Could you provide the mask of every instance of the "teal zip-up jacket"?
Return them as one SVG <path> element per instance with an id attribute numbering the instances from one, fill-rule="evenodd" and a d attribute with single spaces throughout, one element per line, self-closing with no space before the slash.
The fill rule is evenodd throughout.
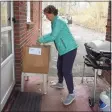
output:
<path id="1" fill-rule="evenodd" d="M 58 52 L 60 56 L 65 54 L 72 50 L 76 49 L 78 46 L 75 40 L 68 27 L 65 21 L 58 16 L 57 17 L 56 15 L 54 19 L 51 23 L 52 32 L 41 37 L 40 37 L 38 41 L 41 43 L 43 43 L 54 42 L 57 50 L 58 50 Z"/>

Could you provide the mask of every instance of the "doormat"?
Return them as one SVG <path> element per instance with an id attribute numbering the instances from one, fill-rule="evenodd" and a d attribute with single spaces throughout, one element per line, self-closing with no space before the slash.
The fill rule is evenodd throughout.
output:
<path id="1" fill-rule="evenodd" d="M 13 103 L 10 109 L 10 112 L 40 112 L 41 110 L 41 105 L 42 95 L 38 93 L 26 92 L 19 92 L 19 95 L 18 93 L 17 97 Z"/>

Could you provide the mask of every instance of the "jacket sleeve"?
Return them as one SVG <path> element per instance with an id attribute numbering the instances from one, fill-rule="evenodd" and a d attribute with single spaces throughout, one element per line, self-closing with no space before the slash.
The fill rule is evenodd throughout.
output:
<path id="1" fill-rule="evenodd" d="M 57 36 L 58 36 L 64 25 L 62 25 L 64 24 L 60 22 L 62 21 L 57 21 L 54 28 L 53 28 L 52 32 L 41 37 L 40 38 L 38 41 L 41 43 L 45 43 L 54 41 Z"/>

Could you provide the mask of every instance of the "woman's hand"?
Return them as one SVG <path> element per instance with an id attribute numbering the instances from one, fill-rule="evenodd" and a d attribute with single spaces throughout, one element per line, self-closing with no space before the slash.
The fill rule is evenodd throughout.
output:
<path id="1" fill-rule="evenodd" d="M 38 41 L 37 39 L 36 45 L 40 45 L 39 39 Z"/>

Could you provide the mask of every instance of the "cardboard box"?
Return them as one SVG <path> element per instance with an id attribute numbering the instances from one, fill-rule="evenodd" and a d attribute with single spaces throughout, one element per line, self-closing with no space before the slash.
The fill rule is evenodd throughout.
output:
<path id="1" fill-rule="evenodd" d="M 49 70 L 50 56 L 50 46 L 48 45 L 39 45 L 34 46 L 24 46 L 23 49 L 23 62 L 22 64 L 23 68 L 23 72 L 30 73 L 39 73 L 48 74 Z"/>

